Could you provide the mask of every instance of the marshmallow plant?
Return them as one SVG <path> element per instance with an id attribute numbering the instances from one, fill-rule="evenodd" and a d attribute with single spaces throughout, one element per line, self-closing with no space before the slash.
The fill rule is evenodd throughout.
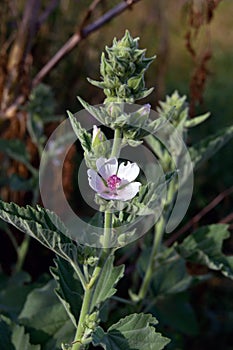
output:
<path id="1" fill-rule="evenodd" d="M 154 58 L 145 58 L 145 50 L 138 49 L 138 39 L 133 39 L 127 30 L 124 36 L 120 41 L 114 39 L 112 47 L 106 47 L 106 53 L 102 54 L 100 67 L 101 81 L 88 80 L 93 84 L 102 89 L 106 97 L 102 106 L 92 106 L 79 97 L 80 102 L 86 111 L 96 119 L 91 130 L 86 130 L 72 113 L 68 112 L 71 125 L 81 144 L 87 169 L 85 174 L 89 190 L 98 209 L 96 215 L 89 221 L 100 229 L 100 234 L 95 236 L 97 245 L 86 246 L 74 240 L 61 220 L 52 212 L 39 206 L 22 208 L 13 203 L 0 202 L 0 217 L 36 239 L 56 253 L 55 266 L 50 269 L 54 279 L 41 286 L 36 286 L 34 290 L 28 289 L 23 304 L 14 313 L 6 311 L 0 318 L 0 328 L 3 335 L 5 349 L 83 350 L 98 347 L 107 350 L 159 350 L 165 348 L 169 341 L 168 337 L 172 331 L 179 340 L 182 334 L 192 334 L 198 329 L 197 322 L 188 299 L 187 289 L 193 285 L 201 282 L 201 278 L 191 275 L 186 268 L 186 262 L 201 264 L 212 270 L 219 271 L 226 277 L 233 278 L 232 259 L 222 253 L 223 240 L 229 236 L 226 224 L 203 226 L 181 242 L 177 242 L 169 247 L 163 244 L 165 229 L 178 193 L 177 173 L 169 152 L 159 138 L 155 138 L 155 132 L 169 121 L 173 127 L 165 128 L 161 135 L 179 160 L 183 156 L 178 143 L 173 141 L 176 128 L 178 137 L 174 139 L 185 139 L 189 128 L 197 125 L 208 118 L 208 114 L 189 120 L 186 100 L 176 92 L 164 102 L 161 102 L 157 111 L 160 117 L 152 120 L 150 116 L 150 105 L 146 104 L 133 109 L 132 104 L 149 95 L 152 90 L 145 87 L 144 74 Z M 156 172 L 154 181 L 147 181 L 137 162 L 120 157 L 124 146 L 138 148 L 145 141 L 162 166 L 165 174 L 160 181 Z M 198 166 L 202 159 L 206 159 L 233 136 L 233 127 L 229 127 L 189 148 L 194 168 Z M 133 224 L 143 217 L 142 223 L 147 224 L 147 215 L 155 216 L 161 205 L 164 210 L 159 212 L 156 222 L 135 250 L 124 245 L 136 239 Z M 128 257 L 131 267 L 125 271 L 124 265 L 114 264 L 115 258 L 124 250 L 123 260 Z M 116 284 L 125 276 L 122 294 L 116 295 Z M 113 130 L 113 140 L 108 139 L 104 133 L 102 128 Z M 166 336 L 156 331 L 157 318 L 163 320 L 159 326 Z M 167 197 L 160 196 L 166 186 Z M 174 343 L 174 348 L 180 348 L 180 344 Z M 77 237 L 81 228 L 77 227 Z M 209 272 L 204 279 L 211 277 Z M 87 230 L 84 237 L 91 233 Z M 19 277 L 16 281 L 18 290 Z"/>

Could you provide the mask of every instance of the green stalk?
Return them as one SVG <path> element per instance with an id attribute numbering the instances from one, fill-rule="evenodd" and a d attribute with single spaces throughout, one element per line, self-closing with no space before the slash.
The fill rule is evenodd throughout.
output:
<path id="1" fill-rule="evenodd" d="M 77 350 L 81 349 L 82 345 L 81 341 L 80 341 L 85 330 L 85 323 L 84 323 L 86 315 L 88 314 L 90 304 L 92 293 L 92 288 L 88 288 L 88 286 L 85 291 L 84 297 L 80 314 L 78 326 L 75 336 L 74 345 L 73 343 L 72 350 Z"/>
<path id="2" fill-rule="evenodd" d="M 78 326 L 72 348 L 72 350 L 78 350 L 82 349 L 83 344 L 81 342 L 82 337 L 85 330 L 85 325 L 84 321 L 89 312 L 91 299 L 92 298 L 92 294 L 95 288 L 95 284 L 101 272 L 107 258 L 109 254 L 109 250 L 108 248 L 104 248 L 100 257 L 97 265 L 94 270 L 91 278 L 85 289 L 84 297 L 82 306 L 79 319 Z M 107 247 L 108 243 L 111 236 L 112 220 L 112 214 L 108 212 L 105 212 L 105 216 L 104 237 L 104 246 Z"/>
<path id="3" fill-rule="evenodd" d="M 103 249 L 97 265 L 94 270 L 92 275 L 89 281 L 85 287 L 84 297 L 80 314 L 77 330 L 75 336 L 74 342 L 73 343 L 72 350 L 81 350 L 84 345 L 86 344 L 82 344 L 81 340 L 83 336 L 85 329 L 85 319 L 89 312 L 92 295 L 95 289 L 95 285 L 106 261 L 106 260 L 110 254 L 110 249 L 108 248 L 110 244 L 111 240 L 112 224 L 112 212 L 105 212 L 104 229 L 104 241 L 103 243 L 104 247 Z M 111 157 L 118 157 L 120 152 L 121 140 L 121 129 L 116 129 L 114 134 L 113 149 L 112 147 Z"/>
<path id="4" fill-rule="evenodd" d="M 111 157 L 117 157 L 118 159 L 120 152 L 122 139 L 121 138 L 121 130 L 122 129 L 118 128 L 116 130 L 115 128 L 114 137 L 113 146 L 112 148 Z"/>
<path id="5" fill-rule="evenodd" d="M 144 278 L 138 294 L 138 299 L 142 301 L 145 297 L 148 291 L 151 280 L 154 270 L 154 264 L 155 258 L 158 253 L 160 250 L 162 239 L 163 238 L 165 221 L 163 216 L 162 215 L 155 227 L 155 232 L 153 244 L 148 265 L 145 276 Z"/>
<path id="6" fill-rule="evenodd" d="M 17 272 L 21 271 L 29 248 L 30 238 L 30 236 L 26 234 L 25 233 L 24 239 L 20 246 L 18 246 L 17 251 L 17 261 L 15 267 L 15 272 Z"/>

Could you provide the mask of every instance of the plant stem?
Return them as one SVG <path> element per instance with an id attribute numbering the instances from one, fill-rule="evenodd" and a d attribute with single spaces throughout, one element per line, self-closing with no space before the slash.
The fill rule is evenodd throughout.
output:
<path id="1" fill-rule="evenodd" d="M 161 244 L 164 232 L 164 229 L 165 221 L 163 216 L 162 215 L 155 227 L 155 232 L 153 244 L 148 265 L 145 276 L 144 278 L 138 294 L 138 298 L 139 300 L 143 300 L 146 295 L 148 291 L 151 280 L 154 270 L 154 264 L 155 258 L 158 253 L 160 249 Z"/>
<path id="2" fill-rule="evenodd" d="M 30 240 L 30 236 L 26 234 L 23 241 L 19 247 L 17 249 L 17 261 L 15 267 L 15 272 L 18 272 L 22 269 L 29 247 Z"/>
<path id="3" fill-rule="evenodd" d="M 81 340 L 83 333 L 85 330 L 85 318 L 88 313 L 92 294 L 92 288 L 88 288 L 88 286 L 85 291 L 84 297 L 80 314 L 78 326 L 75 336 L 74 345 L 73 343 L 72 350 L 77 350 L 81 349 L 82 345 Z"/>
<path id="4" fill-rule="evenodd" d="M 94 270 L 91 278 L 89 282 L 86 286 L 84 296 L 83 302 L 80 314 L 78 326 L 75 336 L 74 344 L 73 345 L 72 350 L 80 350 L 83 345 L 81 341 L 83 334 L 85 330 L 85 318 L 89 311 L 92 294 L 94 290 L 95 284 L 101 272 L 107 258 L 109 254 L 108 244 L 111 236 L 112 220 L 112 214 L 108 212 L 105 212 L 104 238 L 104 249 L 103 249 L 97 265 Z"/>
<path id="5" fill-rule="evenodd" d="M 114 137 L 113 146 L 112 148 L 111 157 L 117 157 L 118 159 L 120 152 L 122 139 L 121 138 L 121 130 L 122 129 L 118 128 L 116 130 L 115 128 Z"/>
<path id="6" fill-rule="evenodd" d="M 105 211 L 105 221 L 104 236 L 104 240 L 103 244 L 104 250 L 108 249 L 111 242 L 112 223 L 112 214 L 113 213 Z"/>

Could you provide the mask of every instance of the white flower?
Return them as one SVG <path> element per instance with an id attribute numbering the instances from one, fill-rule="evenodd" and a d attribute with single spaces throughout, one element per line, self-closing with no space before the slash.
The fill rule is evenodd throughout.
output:
<path id="1" fill-rule="evenodd" d="M 97 172 L 92 169 L 87 170 L 88 175 L 88 179 L 90 187 L 101 197 L 108 200 L 117 200 L 126 201 L 131 199 L 136 196 L 142 183 L 138 182 L 133 182 L 139 174 L 140 170 L 137 164 L 128 162 L 126 163 L 121 163 L 118 168 L 118 161 L 116 157 L 108 159 L 101 157 L 96 162 Z"/>

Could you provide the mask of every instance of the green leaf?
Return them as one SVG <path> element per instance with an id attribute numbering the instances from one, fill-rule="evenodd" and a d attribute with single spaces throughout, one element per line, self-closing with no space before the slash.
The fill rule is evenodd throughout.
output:
<path id="1" fill-rule="evenodd" d="M 194 117 L 196 118 L 189 119 L 185 121 L 184 126 L 187 128 L 194 127 L 202 123 L 210 117 L 210 113 L 208 113 L 210 112 L 206 113 L 200 116 Z"/>
<path id="2" fill-rule="evenodd" d="M 163 158 L 163 152 L 164 150 L 160 141 L 153 135 L 149 135 L 145 137 L 145 140 L 146 142 L 155 154 L 161 159 Z"/>
<path id="3" fill-rule="evenodd" d="M 0 287 L 0 312 L 9 315 L 12 319 L 16 319 L 16 318 L 22 309 L 27 296 L 32 289 L 33 285 L 29 283 L 31 279 L 29 275 L 25 272 L 22 271 L 16 274 L 15 274 L 9 278 L 5 276 L 1 276 Z M 17 294 L 17 299 L 16 297 Z"/>
<path id="4" fill-rule="evenodd" d="M 208 159 L 212 156 L 230 140 L 233 136 L 233 124 L 232 126 L 221 129 L 221 130 L 214 134 L 209 136 L 195 145 L 191 147 L 189 147 L 189 150 L 193 164 L 195 168 L 199 167 L 200 164 Z"/>
<path id="5" fill-rule="evenodd" d="M 53 337 L 48 340 L 45 345 L 44 350 L 52 350 L 50 349 L 56 350 L 60 350 L 61 348 L 61 344 L 64 343 L 69 343 L 69 344 L 73 341 L 75 332 L 75 328 L 74 328 L 73 324 L 70 319 L 63 323 L 62 325 L 53 335 Z"/>
<path id="6" fill-rule="evenodd" d="M 26 327 L 30 334 L 31 341 L 34 343 L 39 343 L 44 345 L 48 342 L 54 344 L 61 333 L 63 337 L 61 341 L 71 341 L 72 338 L 67 338 L 64 328 L 67 329 L 72 329 L 72 334 L 74 334 L 75 329 L 70 320 L 68 320 L 68 316 L 64 310 L 63 305 L 59 301 L 54 293 L 54 289 L 56 285 L 55 281 L 49 281 L 45 286 L 38 288 L 34 289 L 28 296 L 26 302 L 22 311 L 19 316 L 20 323 Z M 55 349 L 55 347 L 45 347 L 45 349 Z"/>
<path id="7" fill-rule="evenodd" d="M 71 112 L 67 111 L 71 124 L 72 127 L 82 146 L 83 150 L 87 152 L 91 151 L 92 143 L 92 138 L 91 134 L 86 131 L 86 129 L 82 128 L 81 124 L 78 121 L 75 117 Z"/>
<path id="8" fill-rule="evenodd" d="M 89 104 L 80 97 L 78 97 L 78 99 L 81 104 L 87 112 L 88 112 L 96 119 L 102 124 L 107 125 L 105 126 L 110 126 L 112 121 L 105 107 L 93 107 L 93 106 Z"/>
<path id="9" fill-rule="evenodd" d="M 142 87 L 143 89 L 145 84 L 144 81 L 144 75 L 142 71 L 142 73 L 136 76 L 130 77 L 132 78 L 128 79 L 128 82 L 127 83 L 130 88 L 136 91 L 140 90 L 140 86 L 142 90 Z"/>
<path id="10" fill-rule="evenodd" d="M 194 311 L 191 305 L 188 300 L 188 296 L 187 293 L 179 293 L 177 294 L 173 294 L 159 300 L 156 305 L 153 309 L 153 314 L 154 312 L 160 321 L 160 324 L 166 325 L 165 326 L 182 333 L 190 335 L 198 335 L 199 329 L 197 319 Z"/>
<path id="11" fill-rule="evenodd" d="M 226 257 L 222 252 L 223 241 L 228 238 L 230 234 L 228 230 L 228 225 L 222 224 L 214 224 L 216 225 L 211 225 L 200 228 L 189 236 L 179 245 L 176 248 L 181 255 L 186 259 L 191 262 L 204 265 L 210 268 L 210 269 L 219 271 L 225 276 L 233 280 L 233 266 L 231 257 Z"/>
<path id="12" fill-rule="evenodd" d="M 14 203 L 6 203 L 0 200 L 0 218 L 13 225 L 24 233 L 28 234 L 39 241 L 48 248 L 65 259 L 69 261 L 75 261 L 77 253 L 77 246 L 68 238 L 69 234 L 66 228 L 59 218 L 53 213 L 45 209 L 37 206 L 37 210 L 30 206 L 20 207 Z M 54 221 L 56 225 L 53 223 Z"/>
<path id="13" fill-rule="evenodd" d="M 49 268 L 57 284 L 55 291 L 58 297 L 64 306 L 69 316 L 75 327 L 77 327 L 77 324 L 82 303 L 82 297 L 81 299 L 82 291 L 82 287 L 80 282 L 77 278 L 75 274 L 73 269 L 69 263 L 63 259 L 57 257 L 55 260 L 56 267 Z"/>
<path id="14" fill-rule="evenodd" d="M 54 120 L 56 117 L 54 116 L 55 108 L 55 101 L 53 93 L 50 86 L 46 85 L 42 83 L 33 89 L 29 97 L 29 101 L 27 105 L 27 111 L 32 115 L 37 115 L 41 118 L 44 123 Z"/>
<path id="15" fill-rule="evenodd" d="M 116 293 L 116 289 L 114 287 L 120 279 L 121 278 L 123 277 L 124 273 L 124 265 L 120 266 L 114 267 L 113 263 L 114 261 L 114 257 L 110 256 L 107 260 L 104 265 L 100 276 L 94 288 L 95 288 L 93 294 L 92 300 L 90 308 L 90 312 L 92 312 L 94 308 L 99 306 L 99 304 L 103 302 L 109 298 Z"/>
<path id="16" fill-rule="evenodd" d="M 40 345 L 33 345 L 30 343 L 30 339 L 29 334 L 27 334 L 24 327 L 22 326 L 17 325 L 14 323 L 9 319 L 3 316 L 0 316 L 0 346 L 1 350 L 39 350 L 41 349 Z"/>
<path id="17" fill-rule="evenodd" d="M 143 91 L 135 95 L 135 100 L 137 100 L 145 98 L 151 94 L 153 92 L 154 88 L 152 86 L 152 88 L 141 90 Z"/>
<path id="18" fill-rule="evenodd" d="M 9 139 L 11 140 L 0 139 L 0 152 L 2 152 L 6 154 L 11 158 L 24 164 L 27 166 L 30 160 L 30 157 L 28 152 L 24 143 L 18 139 Z"/>
<path id="19" fill-rule="evenodd" d="M 97 327 L 93 334 L 93 343 L 95 346 L 100 345 L 106 350 L 140 350 L 144 349 L 149 350 L 158 350 L 163 349 L 168 344 L 170 340 L 164 337 L 159 333 L 156 332 L 154 325 L 158 323 L 156 319 L 150 315 L 145 314 L 141 313 L 142 314 L 133 314 L 125 317 L 115 324 L 110 327 L 106 333 L 101 327 Z"/>
<path id="20" fill-rule="evenodd" d="M 12 335 L 12 343 L 14 344 L 15 348 L 15 350 L 39 350 L 41 349 L 40 345 L 34 345 L 30 344 L 29 334 L 26 334 L 25 331 L 24 327 L 16 325 L 13 330 Z"/>
<path id="21" fill-rule="evenodd" d="M 177 260 L 162 264 L 156 269 L 152 279 L 152 287 L 153 293 L 156 297 L 171 294 L 175 294 L 185 290 L 189 287 L 192 281 L 192 277 L 188 274 L 186 269 L 185 260 L 177 256 Z"/>
<path id="22" fill-rule="evenodd" d="M 156 301 L 161 297 L 167 296 L 167 295 L 179 293 L 187 289 L 190 285 L 193 279 L 188 273 L 186 269 L 186 265 L 185 260 L 181 257 L 175 252 L 174 248 L 164 248 L 164 249 L 155 261 L 154 264 L 154 270 L 151 281 L 151 288 L 153 292 L 153 296 Z M 149 249 L 144 251 L 140 258 L 138 262 L 138 267 L 141 274 L 144 275 L 146 271 L 149 261 L 150 253 L 151 249 Z"/>
<path id="23" fill-rule="evenodd" d="M 46 137 L 44 134 L 44 123 L 40 115 L 36 114 L 29 114 L 27 120 L 27 129 L 34 144 L 43 146 L 44 142 L 46 141 Z"/>
<path id="24" fill-rule="evenodd" d="M 15 350 L 11 340 L 11 336 L 12 332 L 10 327 L 11 321 L 5 317 L 0 315 L 0 349 L 3 350 Z"/>

